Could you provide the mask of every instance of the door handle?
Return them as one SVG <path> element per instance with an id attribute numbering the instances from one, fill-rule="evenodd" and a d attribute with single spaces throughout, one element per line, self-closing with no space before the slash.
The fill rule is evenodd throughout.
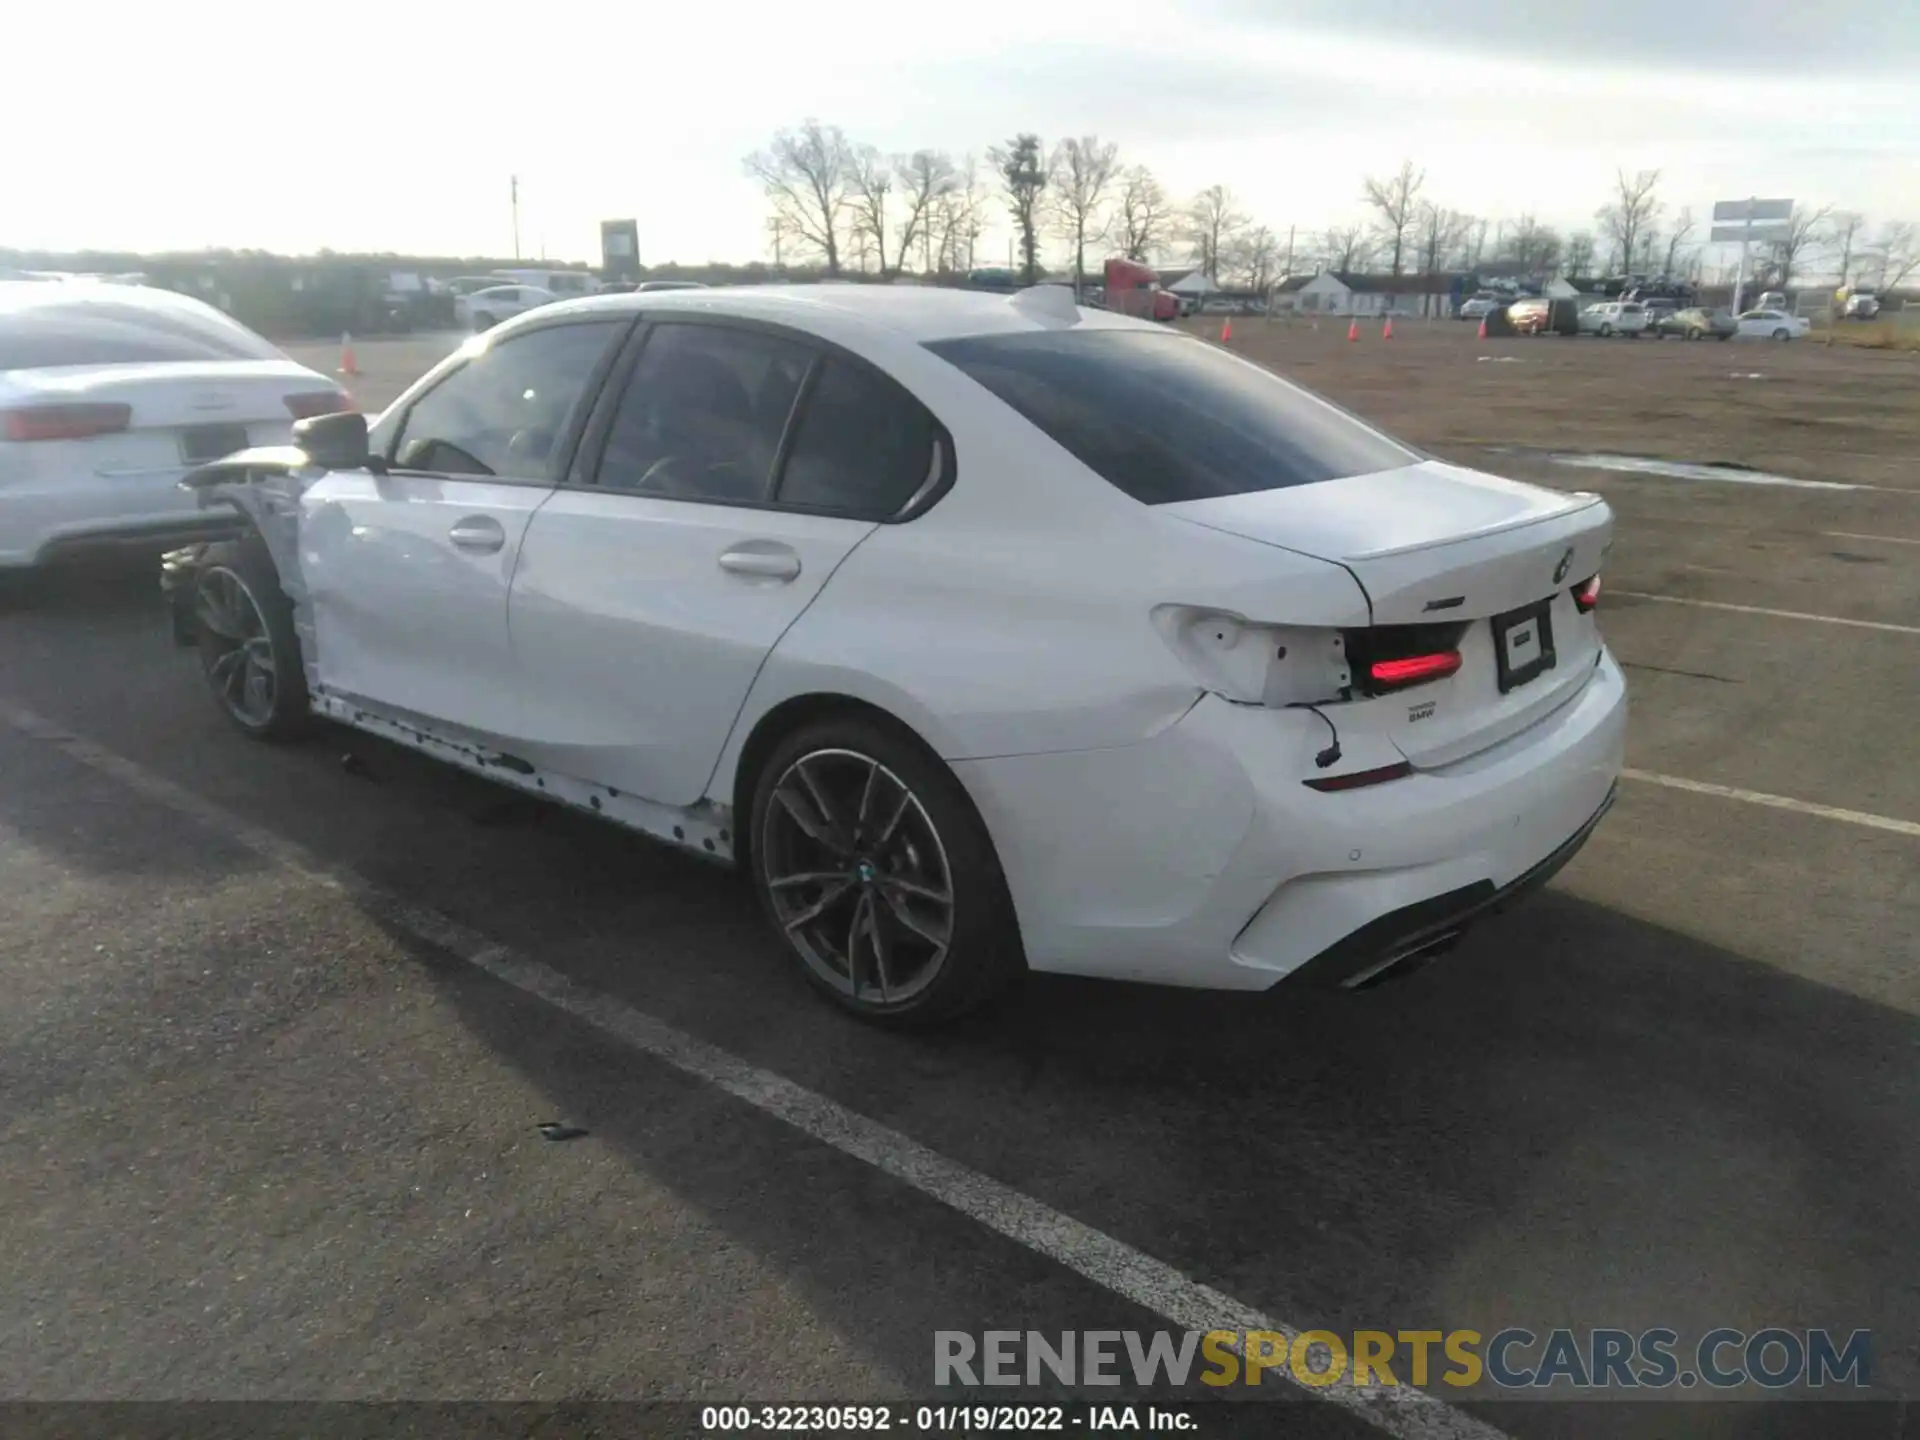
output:
<path id="1" fill-rule="evenodd" d="M 786 546 L 762 542 L 728 550 L 719 557 L 718 563 L 722 569 L 735 574 L 789 582 L 801 575 L 802 565 L 799 555 Z"/>
<path id="2" fill-rule="evenodd" d="M 477 553 L 495 553 L 504 546 L 506 536 L 503 527 L 490 516 L 466 517 L 453 525 L 449 533 L 450 542 L 457 548 Z"/>

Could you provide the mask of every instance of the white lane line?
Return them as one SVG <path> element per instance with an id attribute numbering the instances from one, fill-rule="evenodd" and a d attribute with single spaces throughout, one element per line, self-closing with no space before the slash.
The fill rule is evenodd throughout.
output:
<path id="1" fill-rule="evenodd" d="M 1913 538 L 1866 534 L 1853 532 L 1816 532 L 1825 537 L 1904 545 L 1920 545 L 1920 538 Z"/>
<path id="2" fill-rule="evenodd" d="M 1799 813 L 1914 837 L 1920 837 L 1920 823 L 1759 792 L 1627 768 L 1621 772 L 1623 778 L 1688 792 L 1728 799 Z"/>
<path id="3" fill-rule="evenodd" d="M 16 705 L 0 700 L 0 722 L 231 840 L 315 884 L 342 894 L 386 921 L 514 987 L 866 1163 L 1124 1299 L 1162 1317 L 1179 1330 L 1273 1331 L 1293 1342 L 1302 1332 L 1190 1277 L 1145 1253 L 816 1093 L 668 1025 L 600 991 L 584 986 L 436 911 L 413 904 L 117 754 Z M 1505 1433 L 1421 1390 L 1386 1385 L 1305 1387 L 1284 1367 L 1269 1372 L 1310 1396 L 1354 1412 L 1385 1433 L 1408 1440 L 1509 1440 Z"/>
<path id="4" fill-rule="evenodd" d="M 1887 632 L 1920 635 L 1920 626 L 1913 626 L 1759 607 L 1614 589 L 1606 592 L 1615 596 L 1671 604 L 1771 617 L 1830 624 Z"/>

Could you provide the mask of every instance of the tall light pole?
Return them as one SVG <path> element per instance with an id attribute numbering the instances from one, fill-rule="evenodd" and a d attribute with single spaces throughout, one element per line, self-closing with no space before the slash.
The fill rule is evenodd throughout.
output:
<path id="1" fill-rule="evenodd" d="M 518 186 L 517 174 L 510 177 L 510 196 L 512 216 L 513 250 L 515 259 L 519 260 L 521 256 L 519 217 Z"/>

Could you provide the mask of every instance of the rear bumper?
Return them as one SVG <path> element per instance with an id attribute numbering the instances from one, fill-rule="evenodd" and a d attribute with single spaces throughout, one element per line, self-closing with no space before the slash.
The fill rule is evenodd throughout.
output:
<path id="1" fill-rule="evenodd" d="M 1285 987 L 1308 986 L 1355 988 L 1413 969 L 1449 949 L 1474 922 L 1500 911 L 1545 885 L 1580 851 L 1615 802 L 1617 783 L 1597 810 L 1572 836 L 1536 865 L 1503 887 L 1486 880 L 1413 904 L 1375 920 L 1306 963 L 1281 982 Z"/>
<path id="2" fill-rule="evenodd" d="M 1627 706 L 1624 676 L 1604 650 L 1590 678 L 1565 704 L 1486 752 L 1373 787 L 1324 795 L 1302 784 L 1327 733 L 1315 717 L 1203 699 L 1185 718 L 1142 744 L 1087 751 L 955 763 L 993 836 L 1018 911 L 1029 964 L 1039 970 L 1207 988 L 1266 990 L 1307 970 L 1340 983 L 1401 958 L 1543 882 L 1575 853 L 1604 812 L 1623 764 Z M 1361 735 L 1348 734 L 1349 764 L 1365 769 Z"/>
<path id="3" fill-rule="evenodd" d="M 230 512 L 201 510 L 195 496 L 179 488 L 185 467 L 129 476 L 67 475 L 10 485 L 0 491 L 0 568 L 25 569 L 81 555 L 119 550 L 163 548 L 232 533 L 236 519 Z"/>

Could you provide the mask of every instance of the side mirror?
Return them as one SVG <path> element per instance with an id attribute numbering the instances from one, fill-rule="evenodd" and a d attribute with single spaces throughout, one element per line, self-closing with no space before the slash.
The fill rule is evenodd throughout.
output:
<path id="1" fill-rule="evenodd" d="M 308 418 L 295 423 L 292 433 L 293 443 L 317 465 L 329 470 L 351 470 L 364 467 L 370 458 L 367 419 L 362 413 L 348 411 Z"/>

